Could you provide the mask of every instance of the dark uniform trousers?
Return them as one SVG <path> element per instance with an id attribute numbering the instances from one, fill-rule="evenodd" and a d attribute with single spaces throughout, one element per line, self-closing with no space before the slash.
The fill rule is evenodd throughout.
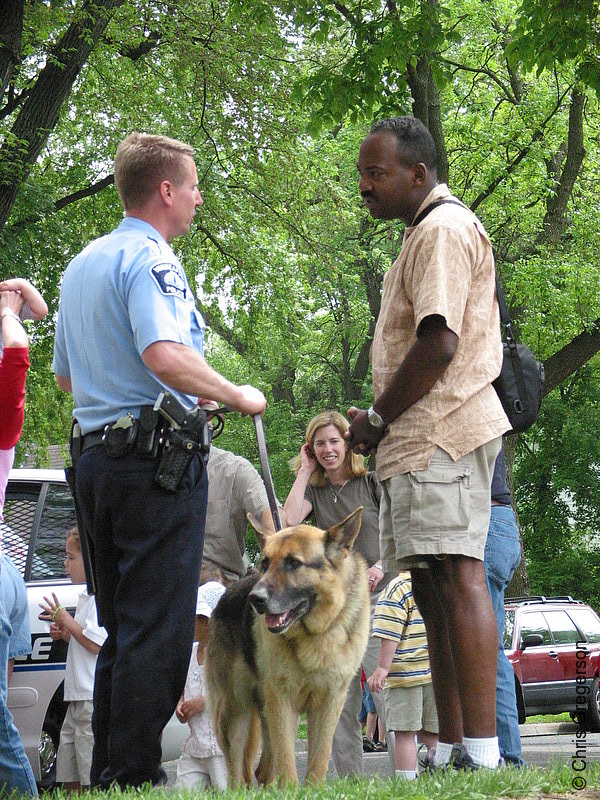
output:
<path id="1" fill-rule="evenodd" d="M 109 633 L 99 655 L 96 669 L 92 726 L 95 740 L 90 784 L 105 788 L 115 782 L 122 787 L 165 783 L 165 774 L 161 766 L 160 734 L 173 713 L 184 687 L 193 639 L 198 580 L 203 546 L 208 484 L 205 467 L 197 456 L 193 459 L 181 487 L 175 493 L 162 490 L 153 479 L 157 461 L 141 459 L 133 453 L 120 458 L 109 458 L 103 446 L 89 448 L 80 458 L 77 470 L 77 492 L 83 519 L 95 546 L 96 599 L 99 621 Z"/>

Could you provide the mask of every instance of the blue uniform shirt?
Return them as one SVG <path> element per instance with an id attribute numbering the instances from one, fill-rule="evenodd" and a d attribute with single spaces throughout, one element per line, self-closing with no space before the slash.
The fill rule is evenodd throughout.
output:
<path id="1" fill-rule="evenodd" d="M 169 389 L 143 363 L 141 355 L 148 346 L 158 341 L 170 341 L 186 345 L 203 354 L 204 322 L 197 309 L 183 268 L 167 242 L 151 225 L 137 218 L 127 217 L 113 232 L 92 242 L 70 262 L 64 276 L 55 339 L 53 370 L 57 375 L 71 378 L 75 406 L 74 413 L 84 434 L 96 430 L 128 413 L 138 418 L 141 406 L 153 404 L 161 390 L 168 389 L 188 408 L 192 408 L 197 399 Z"/>

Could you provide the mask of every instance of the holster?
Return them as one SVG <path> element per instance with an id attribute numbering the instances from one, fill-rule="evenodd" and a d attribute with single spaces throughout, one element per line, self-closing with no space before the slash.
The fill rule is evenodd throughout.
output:
<path id="1" fill-rule="evenodd" d="M 107 455 L 112 458 L 120 458 L 132 452 L 136 441 L 139 424 L 138 420 L 129 415 L 120 418 L 114 423 L 105 427 L 103 439 Z"/>
<path id="2" fill-rule="evenodd" d="M 155 458 L 158 454 L 162 431 L 163 429 L 160 423 L 160 417 L 158 412 L 154 410 L 152 406 L 142 406 L 138 423 L 136 446 L 136 452 L 139 457 L 151 459 Z"/>
<path id="3" fill-rule="evenodd" d="M 169 428 L 164 437 L 162 452 L 155 478 L 156 482 L 167 491 L 176 491 L 179 487 L 193 457 L 197 455 L 206 463 L 210 449 L 210 428 L 207 421 L 205 412 L 200 411 L 195 417 L 190 427 Z"/>
<path id="4" fill-rule="evenodd" d="M 88 594 L 96 594 L 96 583 L 94 565 L 95 552 L 93 542 L 85 526 L 76 491 L 76 471 L 78 462 L 81 455 L 82 439 L 81 429 L 78 422 L 74 420 L 71 431 L 70 440 L 70 449 L 72 465 L 65 468 L 65 475 L 73 499 L 79 534 Z"/>

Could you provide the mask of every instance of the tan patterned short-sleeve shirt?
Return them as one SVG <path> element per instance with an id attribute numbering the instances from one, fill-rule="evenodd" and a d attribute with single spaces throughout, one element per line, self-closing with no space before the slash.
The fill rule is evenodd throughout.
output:
<path id="1" fill-rule="evenodd" d="M 509 430 L 510 426 L 492 384 L 500 371 L 502 359 L 498 304 L 495 295 L 495 271 L 492 246 L 480 222 L 467 208 L 448 203 L 433 210 L 419 225 L 406 228 L 401 253 L 384 278 L 382 302 L 372 348 L 372 367 L 375 400 L 382 393 L 415 342 L 418 326 L 428 316 L 439 315 L 459 338 L 457 352 L 443 376 L 428 393 L 392 422 L 377 451 L 377 474 L 381 481 L 404 472 L 426 469 L 437 445 L 455 460 Z M 452 197 L 447 187 L 441 183 L 427 196 L 418 213 L 435 201 Z"/>

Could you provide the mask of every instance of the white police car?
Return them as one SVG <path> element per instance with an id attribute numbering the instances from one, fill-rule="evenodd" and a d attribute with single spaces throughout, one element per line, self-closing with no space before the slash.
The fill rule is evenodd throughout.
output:
<path id="1" fill-rule="evenodd" d="M 63 470 L 18 469 L 10 471 L 2 527 L 2 551 L 13 559 L 25 579 L 27 586 L 33 651 L 29 656 L 16 660 L 8 694 L 8 705 L 14 717 L 35 776 L 40 788 L 50 788 L 55 782 L 56 756 L 61 728 L 67 704 L 62 700 L 67 644 L 62 641 L 53 641 L 49 634 L 49 624 L 38 619 L 40 601 L 54 591 L 62 603 L 73 615 L 82 586 L 71 584 L 64 570 L 66 532 L 77 523 L 72 498 Z M 181 745 L 187 734 L 187 726 L 181 725 L 174 715 L 162 735 L 163 760 L 173 760 L 179 756 Z"/>

